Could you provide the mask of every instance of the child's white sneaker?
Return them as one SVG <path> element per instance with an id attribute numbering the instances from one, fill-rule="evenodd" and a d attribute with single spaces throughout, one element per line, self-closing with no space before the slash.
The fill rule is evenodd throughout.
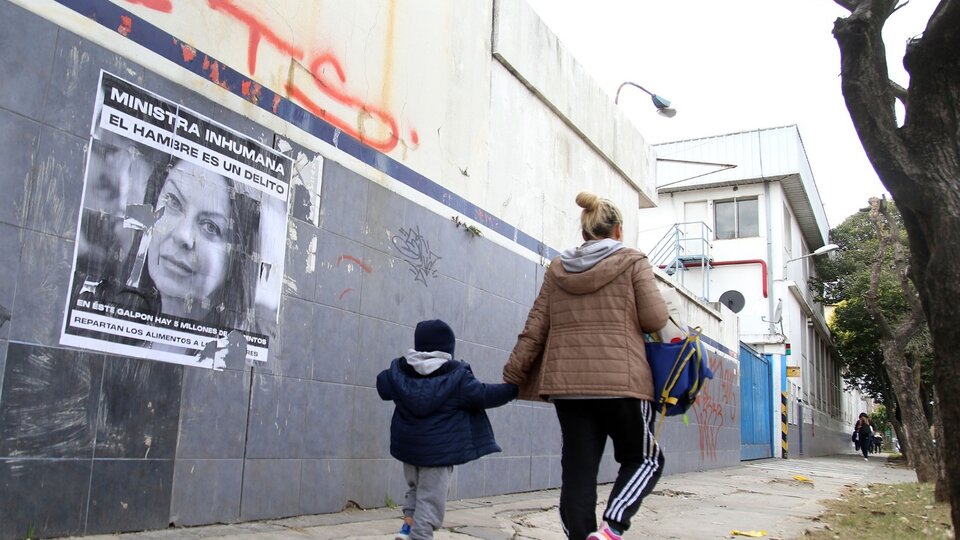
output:
<path id="1" fill-rule="evenodd" d="M 411 529 L 410 524 L 404 522 L 399 531 L 393 540 L 410 540 L 410 533 Z"/>

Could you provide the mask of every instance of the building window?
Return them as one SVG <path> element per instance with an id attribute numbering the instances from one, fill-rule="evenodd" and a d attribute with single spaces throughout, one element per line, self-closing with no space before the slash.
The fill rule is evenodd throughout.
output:
<path id="1" fill-rule="evenodd" d="M 759 237 L 759 220 L 758 197 L 720 201 L 714 202 L 715 231 L 717 239 L 727 239 L 751 237 Z"/>
<path id="2" fill-rule="evenodd" d="M 784 230 L 783 234 L 784 242 L 784 247 L 787 253 L 792 255 L 792 221 L 790 212 L 786 204 L 783 207 L 783 224 Z"/>

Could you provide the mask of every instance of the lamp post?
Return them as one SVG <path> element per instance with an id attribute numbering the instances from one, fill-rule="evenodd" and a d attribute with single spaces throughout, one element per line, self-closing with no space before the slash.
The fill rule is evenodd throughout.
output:
<path id="1" fill-rule="evenodd" d="M 783 263 L 782 279 L 786 280 L 786 272 L 788 263 L 798 260 L 821 255 L 838 250 L 839 246 L 831 243 L 820 247 L 813 252 L 802 256 L 790 259 L 789 259 Z"/>
<path id="2" fill-rule="evenodd" d="M 657 109 L 659 114 L 666 117 L 671 118 L 676 115 L 676 110 L 672 107 L 670 101 L 662 97 L 651 92 L 638 84 L 629 81 L 621 83 L 618 89 L 615 98 L 615 104 L 618 104 L 620 92 L 624 86 L 632 86 L 639 89 L 651 96 L 653 104 Z"/>

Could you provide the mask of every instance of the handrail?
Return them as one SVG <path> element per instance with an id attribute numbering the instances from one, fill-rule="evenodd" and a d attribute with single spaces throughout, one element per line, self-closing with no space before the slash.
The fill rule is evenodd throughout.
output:
<path id="1" fill-rule="evenodd" d="M 653 247 L 648 254 L 651 264 L 663 269 L 667 274 L 672 276 L 678 284 L 683 285 L 685 269 L 695 267 L 703 269 L 700 291 L 700 296 L 705 300 L 709 300 L 709 273 L 711 258 L 710 252 L 712 231 L 708 225 L 700 220 L 695 222 L 683 222 L 672 225 L 664 235 Z"/>

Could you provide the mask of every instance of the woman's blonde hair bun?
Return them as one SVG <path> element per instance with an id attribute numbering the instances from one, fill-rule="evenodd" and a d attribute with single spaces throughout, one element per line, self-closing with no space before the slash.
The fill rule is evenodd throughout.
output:
<path id="1" fill-rule="evenodd" d="M 584 191 L 579 193 L 576 198 L 577 205 L 585 210 L 592 211 L 598 208 L 600 201 L 599 196 L 593 193 Z"/>

